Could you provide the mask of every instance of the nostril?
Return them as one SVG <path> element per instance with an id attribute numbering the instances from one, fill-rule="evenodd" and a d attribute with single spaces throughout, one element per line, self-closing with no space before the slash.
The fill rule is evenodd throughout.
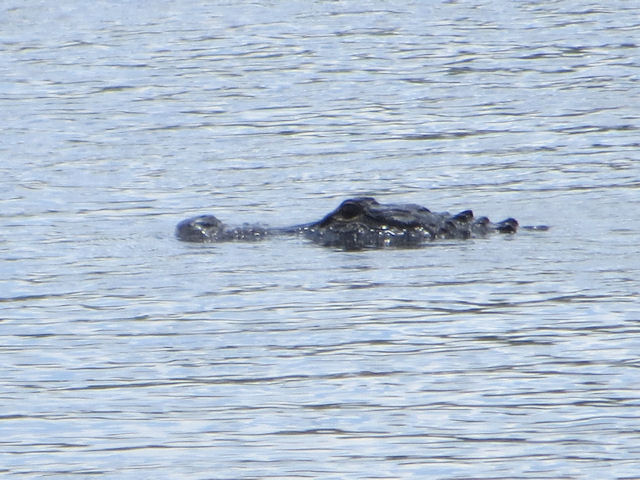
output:
<path id="1" fill-rule="evenodd" d="M 219 228 L 222 224 L 220 220 L 213 216 L 205 216 L 194 220 L 193 225 L 197 227 L 206 229 Z"/>

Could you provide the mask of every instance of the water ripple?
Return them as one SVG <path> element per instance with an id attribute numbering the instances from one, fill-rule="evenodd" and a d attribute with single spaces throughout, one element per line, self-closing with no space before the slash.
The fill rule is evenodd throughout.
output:
<path id="1" fill-rule="evenodd" d="M 93 7 L 30 2 L 1 6 L 0 115 L 4 129 L 1 151 L 0 308 L 3 412 L 2 473 L 15 477 L 63 476 L 206 478 L 581 478 L 638 477 L 638 277 L 638 112 L 633 97 L 638 81 L 637 7 L 628 1 L 586 6 L 571 1 L 539 3 L 318 2 L 306 3 L 168 2 L 128 5 L 126 11 L 106 1 Z M 420 202 L 435 211 L 474 209 L 475 214 L 552 226 L 548 232 L 520 232 L 514 237 L 434 244 L 423 249 L 347 252 L 324 249 L 299 238 L 279 238 L 252 244 L 186 245 L 172 238 L 177 220 L 207 211 L 230 223 L 298 224 L 320 218 L 347 196 L 374 195 L 385 201 Z"/>

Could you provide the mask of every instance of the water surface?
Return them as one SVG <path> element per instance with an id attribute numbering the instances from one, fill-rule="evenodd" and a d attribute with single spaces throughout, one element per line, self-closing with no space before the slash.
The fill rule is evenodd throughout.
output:
<path id="1" fill-rule="evenodd" d="M 637 478 L 640 467 L 639 365 L 640 221 L 638 6 L 633 2 L 610 2 L 604 6 L 575 1 L 533 2 L 139 2 L 55 3 L 26 1 L 0 6 L 0 119 L 4 127 L 0 143 L 0 281 L 2 473 L 9 478 L 439 478 Z M 524 224 L 550 224 L 551 230 L 460 242 L 440 242 L 421 249 L 347 252 L 320 247 L 298 238 L 273 238 L 263 242 L 196 245 L 178 242 L 172 234 L 177 221 L 194 214 L 212 213 L 229 223 L 256 222 L 281 226 L 316 220 L 355 194 L 375 196 L 382 202 L 414 202 L 436 211 L 469 209 L 497 220 L 513 215 Z"/>

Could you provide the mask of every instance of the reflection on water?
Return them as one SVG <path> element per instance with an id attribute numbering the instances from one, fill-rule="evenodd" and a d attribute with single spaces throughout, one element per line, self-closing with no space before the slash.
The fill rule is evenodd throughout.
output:
<path id="1" fill-rule="evenodd" d="M 194 5 L 187 1 L 126 8 L 100 2 L 93 8 L 25 3 L 2 6 L 1 111 L 5 134 L 1 146 L 0 316 L 2 328 L 2 472 L 14 477 L 202 478 L 606 478 L 634 478 L 638 471 L 638 313 L 638 113 L 632 98 L 637 89 L 638 49 L 633 41 L 638 9 L 626 2 L 586 7 L 575 2 L 458 4 L 314 2 L 310 4 Z M 263 242 L 192 246 L 173 239 L 175 223 L 190 214 L 212 213 L 230 224 L 254 222 L 283 226 L 316 220 L 355 194 L 375 195 L 385 202 L 415 202 L 437 211 L 466 209 L 498 219 L 513 215 L 525 224 L 551 224 L 552 230 L 470 241 L 437 243 L 421 249 L 347 252 L 323 248 L 298 238 L 272 238 Z"/>

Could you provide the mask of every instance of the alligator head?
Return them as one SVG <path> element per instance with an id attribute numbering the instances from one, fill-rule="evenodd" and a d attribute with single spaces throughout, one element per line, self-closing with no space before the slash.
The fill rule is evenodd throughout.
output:
<path id="1" fill-rule="evenodd" d="M 447 213 L 435 213 L 422 206 L 414 204 L 380 204 L 372 197 L 361 197 L 346 200 L 335 210 L 317 222 L 290 227 L 269 229 L 259 226 L 246 224 L 239 227 L 228 227 L 213 215 L 206 215 L 190 218 L 179 223 L 176 230 L 177 237 L 181 240 L 193 242 L 218 242 L 234 240 L 259 240 L 269 235 L 300 234 L 319 244 L 350 250 L 385 247 L 411 247 L 420 246 L 437 239 L 464 239 L 484 236 L 492 232 L 515 233 L 519 224 L 515 219 L 510 218 L 498 223 L 491 223 L 487 217 L 475 218 L 471 210 L 466 210 L 454 215 Z M 547 227 L 528 227 L 538 229 L 544 229 Z"/>

